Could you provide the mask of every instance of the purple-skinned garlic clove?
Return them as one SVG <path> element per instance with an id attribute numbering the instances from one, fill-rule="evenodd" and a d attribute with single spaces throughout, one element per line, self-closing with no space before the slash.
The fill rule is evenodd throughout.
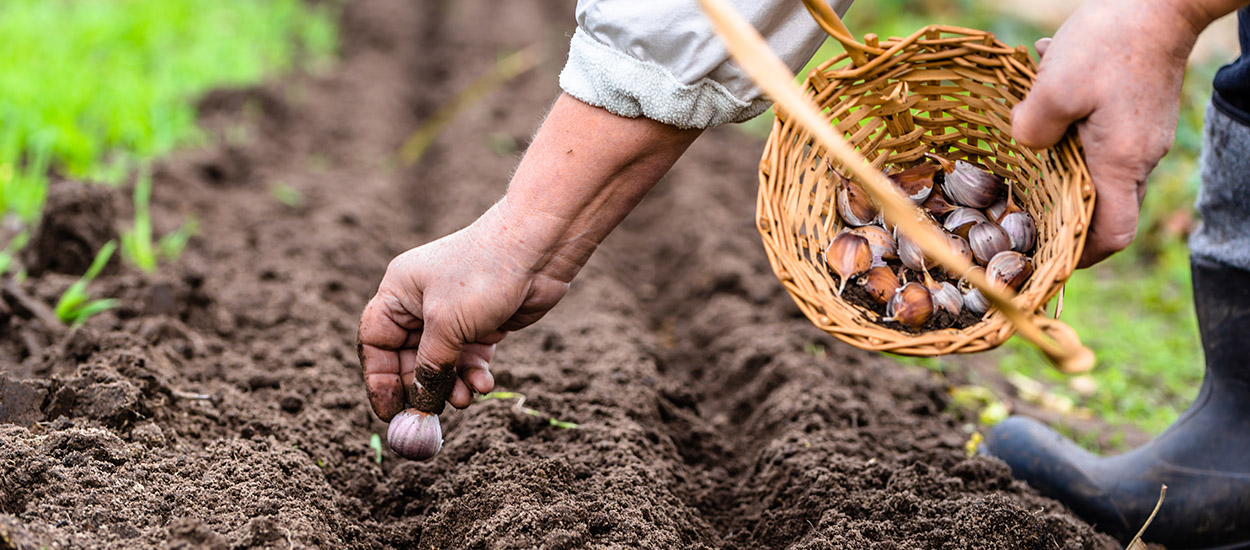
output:
<path id="1" fill-rule="evenodd" d="M 402 457 L 412 460 L 421 461 L 430 459 L 438 453 L 441 449 L 443 441 L 440 422 L 437 414 L 423 412 L 416 409 L 405 409 L 391 419 L 387 435 L 388 443 L 392 450 Z"/>

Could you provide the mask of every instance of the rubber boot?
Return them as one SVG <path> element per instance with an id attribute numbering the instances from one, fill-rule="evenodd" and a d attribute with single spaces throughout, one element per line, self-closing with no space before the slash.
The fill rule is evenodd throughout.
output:
<path id="1" fill-rule="evenodd" d="M 1192 267 L 1195 304 L 1206 361 L 1205 378 L 1194 404 L 1166 431 L 1138 449 L 1107 459 L 1090 453 L 1039 422 L 1021 417 L 1012 417 L 992 429 L 983 450 L 1007 462 L 1016 478 L 1026 481 L 1045 495 L 1060 501 L 1098 529 L 1127 543 L 1145 522 L 1158 500 L 1161 484 L 1169 486 L 1165 502 L 1142 539 L 1174 549 L 1250 549 L 1250 272 L 1193 258 Z"/>

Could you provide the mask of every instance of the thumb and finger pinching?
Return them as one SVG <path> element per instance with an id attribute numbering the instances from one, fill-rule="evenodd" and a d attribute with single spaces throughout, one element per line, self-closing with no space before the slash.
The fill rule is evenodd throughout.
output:
<path id="1" fill-rule="evenodd" d="M 365 307 L 357 334 L 357 351 L 370 403 L 376 415 L 380 418 L 388 421 L 404 408 L 404 390 L 401 378 L 400 356 L 399 352 L 408 337 L 409 331 L 402 327 L 391 318 L 376 297 Z"/>
<path id="2" fill-rule="evenodd" d="M 416 364 L 412 384 L 405 388 L 408 406 L 425 412 L 437 414 L 442 412 L 445 404 L 451 396 L 457 381 L 457 365 L 464 347 L 462 340 L 449 333 L 444 323 L 427 320 L 416 353 Z"/>

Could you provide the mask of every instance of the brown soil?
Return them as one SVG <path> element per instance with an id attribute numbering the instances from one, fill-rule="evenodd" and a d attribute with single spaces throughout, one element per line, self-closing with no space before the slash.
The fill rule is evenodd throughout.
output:
<path id="1" fill-rule="evenodd" d="M 375 461 L 369 437 L 387 428 L 368 410 L 353 349 L 357 318 L 391 256 L 465 225 L 502 193 L 518 154 L 501 145 L 524 145 L 552 99 L 572 22 L 572 2 L 423 2 L 359 0 L 345 8 L 345 58 L 335 71 L 253 89 L 216 92 L 202 102 L 202 122 L 222 139 L 212 148 L 178 154 L 155 169 L 154 214 L 158 231 L 171 231 L 194 211 L 203 229 L 183 258 L 151 277 L 116 268 L 92 285 L 97 296 L 119 296 L 124 304 L 73 332 L 56 327 L 41 313 L 73 279 L 83 258 L 51 256 L 46 272 L 0 293 L 0 549 L 49 547 L 130 548 L 334 547 L 339 548 L 1115 548 L 1113 542 L 1011 477 L 1000 461 L 963 455 L 968 435 L 952 414 L 943 382 L 833 341 L 805 321 L 771 274 L 753 228 L 754 172 L 761 144 L 729 127 L 708 133 L 588 265 L 565 301 L 546 319 L 502 344 L 494 368 L 500 389 L 523 392 L 528 406 L 581 426 L 563 430 L 497 399 L 443 415 L 447 445 L 432 462 Z M 549 60 L 464 114 L 415 167 L 398 167 L 394 153 L 417 122 L 494 63 L 497 54 L 537 41 L 547 45 Z M 99 238 L 89 218 L 105 211 L 79 210 L 57 222 Z M 303 205 L 291 208 L 271 195 L 277 183 L 303 192 Z M 118 223 L 130 215 L 118 190 Z"/>

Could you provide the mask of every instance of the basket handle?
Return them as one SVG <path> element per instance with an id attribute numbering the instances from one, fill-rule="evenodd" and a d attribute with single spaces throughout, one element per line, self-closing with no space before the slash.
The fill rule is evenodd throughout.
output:
<path id="1" fill-rule="evenodd" d="M 762 89 L 787 111 L 793 121 L 812 134 L 816 142 L 843 163 L 880 205 L 885 217 L 911 238 L 930 256 L 956 273 L 961 273 L 1010 320 L 1020 334 L 1039 348 L 1059 370 L 1070 373 L 1087 371 L 1094 366 L 1094 352 L 1081 344 L 1075 332 L 1062 322 L 1025 312 L 1012 301 L 1015 296 L 1013 292 L 991 286 L 983 274 L 970 270 L 973 264 L 951 251 L 938 228 L 908 199 L 901 195 L 879 170 L 874 169 L 845 139 L 836 132 L 793 83 L 794 77 L 784 63 L 771 51 L 762 37 L 726 0 L 699 0 L 734 58 Z M 813 0 L 804 0 L 810 7 Z"/>
<path id="2" fill-rule="evenodd" d="M 864 46 L 857 41 L 838 15 L 824 0 L 803 0 L 803 3 L 817 24 L 828 34 L 840 42 L 852 60 L 855 66 L 863 66 L 867 61 L 867 57 L 863 50 Z"/>

